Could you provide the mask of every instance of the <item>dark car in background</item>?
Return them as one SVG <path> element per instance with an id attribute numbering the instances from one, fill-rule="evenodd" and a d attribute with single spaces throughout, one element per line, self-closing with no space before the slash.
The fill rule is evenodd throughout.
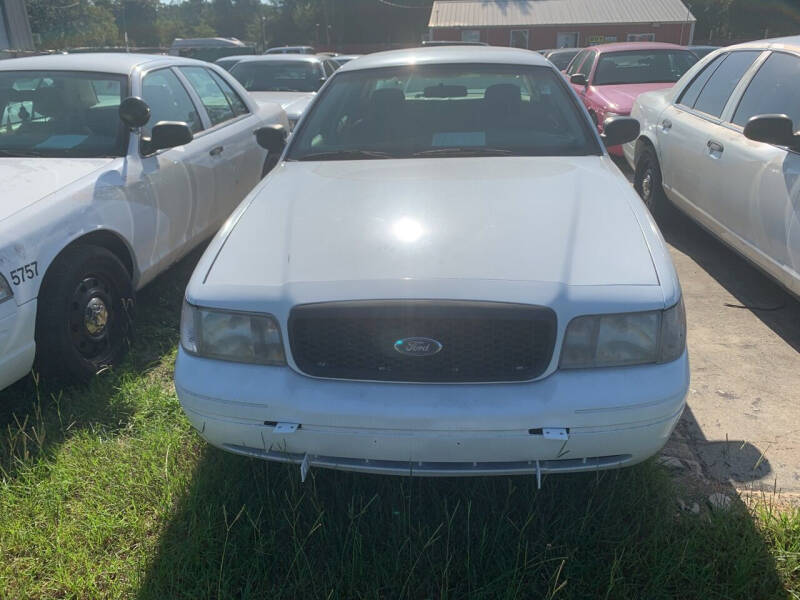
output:
<path id="1" fill-rule="evenodd" d="M 561 49 L 549 50 L 542 52 L 543 55 L 560 70 L 564 70 L 576 55 L 580 52 L 581 48 L 563 48 Z"/>

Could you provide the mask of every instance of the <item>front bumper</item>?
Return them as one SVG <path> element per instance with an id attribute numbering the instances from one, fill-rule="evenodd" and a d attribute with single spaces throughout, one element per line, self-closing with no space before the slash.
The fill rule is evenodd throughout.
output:
<path id="1" fill-rule="evenodd" d="M 35 355 L 35 343 L 34 339 L 37 301 L 33 299 L 17 307 L 12 300 L 0 305 L 0 391 L 26 375 L 32 368 Z"/>
<path id="2" fill-rule="evenodd" d="M 179 399 L 192 424 L 210 444 L 232 452 L 276 461 L 299 462 L 306 456 L 310 465 L 367 472 L 442 476 L 526 473 L 591 470 L 634 464 L 654 455 L 665 444 L 682 413 L 689 381 L 688 356 L 667 365 L 557 372 L 537 382 L 500 384 L 422 384 L 357 382 L 312 379 L 285 367 L 266 367 L 209 360 L 187 355 L 181 348 L 176 365 L 175 380 Z M 550 439 L 542 434 L 541 428 L 569 429 L 568 439 Z M 300 425 L 294 433 L 275 433 L 276 422 Z"/>

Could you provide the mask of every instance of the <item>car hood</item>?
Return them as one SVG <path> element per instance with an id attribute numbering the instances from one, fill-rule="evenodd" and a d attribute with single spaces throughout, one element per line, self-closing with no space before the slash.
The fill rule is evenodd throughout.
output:
<path id="1" fill-rule="evenodd" d="M 299 117 L 316 94 L 312 92 L 311 93 L 301 92 L 250 92 L 251 96 L 259 103 L 275 103 L 280 104 L 290 118 L 295 119 Z"/>
<path id="2" fill-rule="evenodd" d="M 0 161 L 0 186 L 3 190 L 0 196 L 0 221 L 5 219 L 112 162 L 112 158 L 40 158 L 16 157 L 8 158 L 2 157 Z"/>
<path id="3" fill-rule="evenodd" d="M 658 285 L 659 281 L 643 232 L 631 203 L 640 202 L 607 156 L 544 158 L 501 157 L 309 162 L 288 162 L 280 165 L 258 190 L 236 223 L 225 226 L 228 234 L 204 279 L 209 286 L 280 286 L 288 283 L 423 279 L 536 281 L 580 285 Z"/>
<path id="4" fill-rule="evenodd" d="M 593 95 L 604 105 L 611 111 L 626 114 L 630 113 L 634 102 L 638 96 L 642 93 L 671 88 L 674 84 L 672 83 L 646 83 L 642 84 L 612 85 L 596 86 L 592 88 Z"/>

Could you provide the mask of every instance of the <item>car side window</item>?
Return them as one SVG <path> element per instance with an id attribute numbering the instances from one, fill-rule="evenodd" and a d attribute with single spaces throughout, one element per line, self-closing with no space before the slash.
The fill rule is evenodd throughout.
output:
<path id="1" fill-rule="evenodd" d="M 587 79 L 591 71 L 597 56 L 597 52 L 593 51 L 589 51 L 583 63 L 580 67 L 577 72 L 586 75 Z"/>
<path id="2" fill-rule="evenodd" d="M 330 77 L 333 73 L 335 70 L 330 63 L 330 61 L 326 60 L 324 62 L 323 60 L 323 65 L 325 76 L 326 77 Z"/>
<path id="3" fill-rule="evenodd" d="M 228 100 L 220 87 L 213 78 L 208 70 L 202 67 L 180 67 L 181 72 L 185 75 L 191 85 L 196 91 L 210 118 L 212 125 L 218 125 L 234 118 L 236 115 Z"/>
<path id="4" fill-rule="evenodd" d="M 218 84 L 233 110 L 236 116 L 250 113 L 246 105 L 237 92 L 219 75 L 213 71 L 209 70 L 214 80 Z"/>
<path id="5" fill-rule="evenodd" d="M 693 107 L 700 93 L 718 66 L 727 56 L 727 54 L 721 54 L 709 63 L 684 90 L 678 102 L 680 104 L 689 107 Z"/>
<path id="6" fill-rule="evenodd" d="M 785 114 L 792 119 L 795 129 L 800 128 L 800 57 L 780 52 L 774 52 L 762 65 L 749 84 L 734 114 L 733 123 L 743 127 L 752 116 L 768 114 Z"/>
<path id="7" fill-rule="evenodd" d="M 143 128 L 143 135 L 149 136 L 154 125 L 160 121 L 170 121 L 185 122 L 195 134 L 203 129 L 198 112 L 187 91 L 173 71 L 167 68 L 148 73 L 142 80 L 142 98 L 151 108 L 151 117 L 148 123 Z"/>
<path id="8" fill-rule="evenodd" d="M 694 109 L 712 116 L 719 117 L 728 101 L 731 94 L 744 74 L 762 51 L 741 51 L 739 52 L 731 52 L 716 69 L 700 93 L 694 105 Z"/>
<path id="9" fill-rule="evenodd" d="M 579 52 L 568 66 L 566 70 L 566 74 L 571 75 L 579 72 L 578 69 L 581 66 L 589 51 L 584 49 L 583 51 Z"/>

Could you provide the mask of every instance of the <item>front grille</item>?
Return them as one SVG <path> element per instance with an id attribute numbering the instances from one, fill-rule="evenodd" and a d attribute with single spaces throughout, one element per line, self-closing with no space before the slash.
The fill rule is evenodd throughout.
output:
<path id="1" fill-rule="evenodd" d="M 372 301 L 338 302 L 301 305 L 292 310 L 289 322 L 290 347 L 294 361 L 301 371 L 314 377 L 361 380 L 416 382 L 478 382 L 523 381 L 534 379 L 544 372 L 551 360 L 555 340 L 556 318 L 553 310 L 535 306 L 503 303 L 417 300 L 413 301 Z M 404 355 L 395 349 L 396 342 L 411 338 L 435 339 L 441 346 L 439 353 L 424 355 Z"/>

